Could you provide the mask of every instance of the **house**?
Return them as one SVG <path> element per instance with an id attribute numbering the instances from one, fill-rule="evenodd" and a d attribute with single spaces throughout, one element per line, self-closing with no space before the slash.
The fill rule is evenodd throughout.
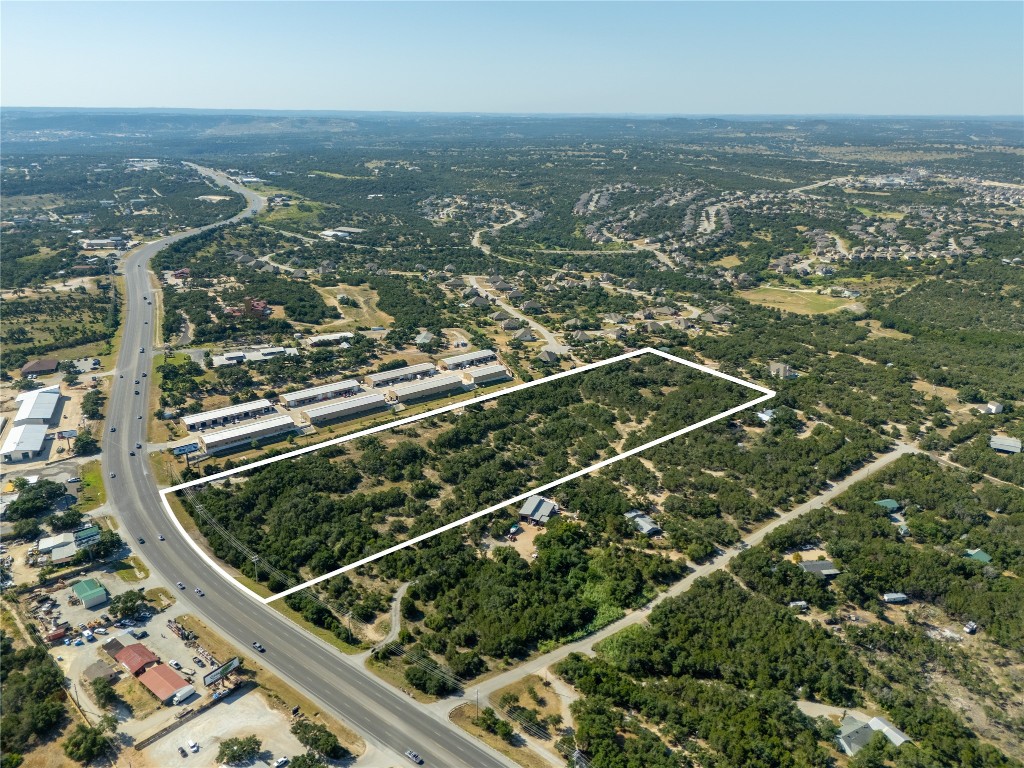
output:
<path id="1" fill-rule="evenodd" d="M 591 336 L 584 331 L 578 330 L 579 331 L 574 331 L 568 335 L 568 338 L 573 341 L 580 343 L 587 343 L 593 340 Z"/>
<path id="2" fill-rule="evenodd" d="M 125 647 L 119 638 L 111 638 L 111 639 L 102 644 L 101 648 L 110 658 L 115 659 L 117 654 Z M 126 637 L 122 633 L 121 638 Z"/>
<path id="3" fill-rule="evenodd" d="M 82 673 L 84 678 L 87 683 L 91 684 L 97 680 L 104 679 L 112 683 L 116 681 L 119 676 L 118 671 L 111 668 L 108 664 L 101 661 L 96 661 L 88 666 Z"/>
<path id="4" fill-rule="evenodd" d="M 1022 452 L 1022 443 L 1021 439 L 1004 436 L 992 435 L 989 441 L 990 448 L 1002 452 L 1018 454 Z"/>
<path id="5" fill-rule="evenodd" d="M 136 642 L 125 646 L 114 655 L 115 660 L 123 666 L 132 676 L 137 676 L 150 665 L 159 663 L 159 658 L 141 643 Z"/>
<path id="6" fill-rule="evenodd" d="M 554 516 L 558 514 L 557 506 L 551 501 L 539 496 L 531 496 L 525 501 L 520 510 L 519 515 L 520 520 L 524 522 L 531 522 L 536 525 L 544 525 Z"/>
<path id="7" fill-rule="evenodd" d="M 999 414 L 1003 412 L 1004 408 L 1002 404 L 997 402 L 989 402 L 979 410 L 983 414 Z"/>
<path id="8" fill-rule="evenodd" d="M 525 328 L 512 335 L 512 340 L 522 342 L 531 342 L 536 340 L 530 328 Z"/>
<path id="9" fill-rule="evenodd" d="M 513 331 L 518 330 L 521 326 L 521 321 L 516 318 L 511 318 L 504 321 L 500 324 L 501 329 L 505 331 Z"/>
<path id="10" fill-rule="evenodd" d="M 42 358 L 25 364 L 21 369 L 21 375 L 24 377 L 30 375 L 45 375 L 57 372 L 59 363 L 55 358 Z"/>
<path id="11" fill-rule="evenodd" d="M 795 374 L 787 364 L 779 362 L 769 362 L 769 372 L 772 377 L 787 379 L 795 377 Z"/>
<path id="12" fill-rule="evenodd" d="M 526 312 L 540 312 L 543 308 L 537 301 L 529 300 L 520 305 L 521 311 Z"/>
<path id="13" fill-rule="evenodd" d="M 894 513 L 900 511 L 900 504 L 896 501 L 892 499 L 883 499 L 873 502 L 877 505 L 885 509 L 890 513 Z"/>
<path id="14" fill-rule="evenodd" d="M 87 578 L 73 585 L 72 589 L 74 593 L 81 601 L 84 608 L 91 608 L 103 604 L 108 598 L 106 589 L 94 578 Z"/>
<path id="15" fill-rule="evenodd" d="M 890 742 L 897 747 L 910 740 L 908 736 L 898 729 L 885 718 L 877 717 L 865 722 L 851 715 L 846 715 L 843 719 L 836 741 L 845 754 L 853 756 L 869 743 L 876 731 L 883 733 Z"/>
<path id="16" fill-rule="evenodd" d="M 539 354 L 537 359 L 540 363 L 548 365 L 557 364 L 559 360 L 559 356 L 555 353 L 549 350 L 544 350 Z"/>
<path id="17" fill-rule="evenodd" d="M 983 564 L 988 564 L 992 562 L 992 557 L 982 549 L 967 549 L 963 557 L 971 559 Z"/>
<path id="18" fill-rule="evenodd" d="M 807 602 L 803 600 L 799 600 L 797 601 L 792 601 L 788 603 L 788 607 L 792 609 L 795 608 L 802 612 L 807 611 L 809 607 Z"/>
<path id="19" fill-rule="evenodd" d="M 899 592 L 889 592 L 883 594 L 882 598 L 884 603 L 891 604 L 900 604 L 908 602 L 909 598 L 906 594 Z"/>
<path id="20" fill-rule="evenodd" d="M 815 560 L 811 561 L 803 561 L 797 564 L 802 570 L 815 576 L 820 579 L 825 580 L 833 578 L 841 573 L 830 560 Z"/>
<path id="21" fill-rule="evenodd" d="M 653 519 L 641 510 L 634 509 L 624 514 L 625 518 L 631 521 L 637 531 L 649 537 L 661 534 L 662 530 Z"/>
<path id="22" fill-rule="evenodd" d="M 428 331 L 423 331 L 414 338 L 414 343 L 418 346 L 423 346 L 431 344 L 436 338 L 436 336 Z"/>
<path id="23" fill-rule="evenodd" d="M 511 316 L 502 310 L 497 311 L 488 316 L 492 320 L 496 322 L 502 322 L 509 319 Z"/>
<path id="24" fill-rule="evenodd" d="M 775 409 L 764 409 L 766 410 L 759 411 L 755 414 L 758 419 L 765 424 L 770 423 L 775 413 Z"/>
<path id="25" fill-rule="evenodd" d="M 485 298 L 481 296 L 477 296 L 469 302 L 471 306 L 481 308 L 485 308 L 490 306 L 490 302 Z"/>

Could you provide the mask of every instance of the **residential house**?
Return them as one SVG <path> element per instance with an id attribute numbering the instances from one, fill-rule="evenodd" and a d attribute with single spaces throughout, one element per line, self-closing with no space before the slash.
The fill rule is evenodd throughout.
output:
<path id="1" fill-rule="evenodd" d="M 519 515 L 521 521 L 534 523 L 532 524 L 543 526 L 554 516 L 558 514 L 557 506 L 551 501 L 539 496 L 531 496 L 525 501 L 520 510 Z"/>

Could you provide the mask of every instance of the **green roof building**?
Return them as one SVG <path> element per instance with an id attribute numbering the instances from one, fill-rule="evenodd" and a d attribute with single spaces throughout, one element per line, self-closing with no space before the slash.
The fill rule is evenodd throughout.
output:
<path id="1" fill-rule="evenodd" d="M 987 553 L 980 549 L 967 549 L 964 556 L 968 558 L 984 564 L 988 564 L 992 561 L 992 557 Z"/>
<path id="2" fill-rule="evenodd" d="M 89 578 L 76 583 L 72 588 L 75 594 L 82 602 L 83 607 L 90 608 L 104 603 L 107 599 L 107 591 L 95 578 Z"/>
<path id="3" fill-rule="evenodd" d="M 873 502 L 877 505 L 884 508 L 890 513 L 897 512 L 900 508 L 900 504 L 896 501 L 892 499 L 884 499 Z"/>

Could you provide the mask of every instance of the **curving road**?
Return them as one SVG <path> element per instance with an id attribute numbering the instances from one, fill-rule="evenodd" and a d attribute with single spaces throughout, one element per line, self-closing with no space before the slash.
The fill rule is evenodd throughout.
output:
<path id="1" fill-rule="evenodd" d="M 181 232 L 142 246 L 130 253 L 124 263 L 127 315 L 109 402 L 102 462 L 110 508 L 122 524 L 121 533 L 187 608 L 249 655 L 360 733 L 367 745 L 367 754 L 359 764 L 393 765 L 405 760 L 401 753 L 410 748 L 422 754 L 427 766 L 478 768 L 514 766 L 510 761 L 451 725 L 444 716 L 420 706 L 368 672 L 358 661 L 352 660 L 261 603 L 243 596 L 200 557 L 167 519 L 143 450 L 130 457 L 136 443 L 146 445 L 147 408 L 152 377 L 141 374 L 152 372 L 158 315 L 154 305 L 146 301 L 154 292 L 148 260 L 167 245 L 200 232 L 253 215 L 266 205 L 261 197 L 212 170 L 196 167 L 203 173 L 246 197 L 248 204 L 244 212 L 223 223 Z M 267 647 L 264 656 L 251 651 L 251 642 L 259 640 Z M 182 593 L 173 586 L 179 579 L 189 587 Z M 205 589 L 205 597 L 199 598 L 192 590 L 197 585 Z M 143 545 L 136 544 L 139 536 L 148 542 Z"/>

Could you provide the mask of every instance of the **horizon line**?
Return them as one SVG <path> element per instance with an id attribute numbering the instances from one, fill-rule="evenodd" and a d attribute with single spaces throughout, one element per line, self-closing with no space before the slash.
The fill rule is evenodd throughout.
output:
<path id="1" fill-rule="evenodd" d="M 205 107 L 148 106 L 144 107 L 110 106 L 1 105 L 0 110 L 82 112 L 185 113 L 250 115 L 266 114 L 320 116 L 364 115 L 381 116 L 419 116 L 548 118 L 662 119 L 942 119 L 1024 120 L 1024 114 L 974 113 L 797 112 L 764 113 L 760 112 L 576 112 L 457 110 L 346 109 L 315 108 Z"/>

